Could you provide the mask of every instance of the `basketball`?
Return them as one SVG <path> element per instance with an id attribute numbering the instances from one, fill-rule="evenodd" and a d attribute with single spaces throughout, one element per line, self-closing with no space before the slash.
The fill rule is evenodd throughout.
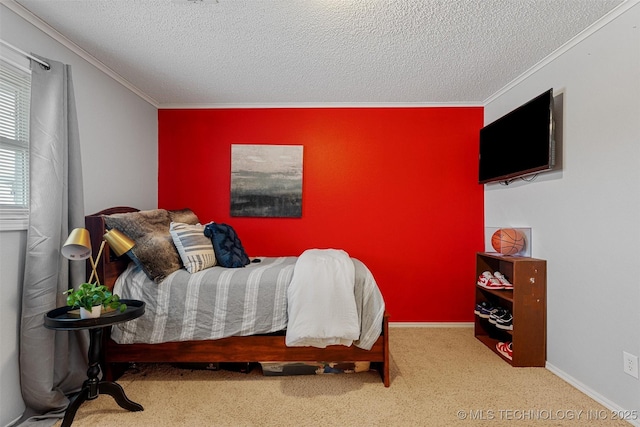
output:
<path id="1" fill-rule="evenodd" d="M 505 255 L 513 255 L 523 250 L 525 245 L 525 238 L 523 233 L 518 230 L 510 228 L 506 228 L 502 229 L 498 229 L 492 236 L 491 241 L 492 246 L 496 251 Z"/>

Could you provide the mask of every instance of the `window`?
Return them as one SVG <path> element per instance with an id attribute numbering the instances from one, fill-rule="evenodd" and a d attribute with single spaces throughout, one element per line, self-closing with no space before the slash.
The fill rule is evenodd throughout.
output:
<path id="1" fill-rule="evenodd" d="M 31 76 L 29 71 L 0 59 L 0 230 L 13 230 L 24 229 L 28 226 L 29 203 L 29 124 Z"/>

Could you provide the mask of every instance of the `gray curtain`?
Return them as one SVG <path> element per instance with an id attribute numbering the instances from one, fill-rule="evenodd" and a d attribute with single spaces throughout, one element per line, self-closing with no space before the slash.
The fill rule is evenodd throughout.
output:
<path id="1" fill-rule="evenodd" d="M 49 71 L 35 61 L 31 62 L 32 74 L 30 129 L 30 222 L 28 230 L 22 300 L 22 311 L 20 341 L 20 366 L 22 394 L 27 408 L 18 425 L 52 425 L 63 416 L 69 401 L 66 395 L 80 390 L 86 377 L 88 340 L 87 331 L 75 332 L 47 330 L 43 325 L 44 313 L 67 303 L 62 292 L 85 281 L 85 263 L 71 262 L 61 256 L 61 249 L 71 229 L 84 226 L 84 207 L 79 137 L 70 66 L 45 58 L 41 58 L 50 65 Z"/>

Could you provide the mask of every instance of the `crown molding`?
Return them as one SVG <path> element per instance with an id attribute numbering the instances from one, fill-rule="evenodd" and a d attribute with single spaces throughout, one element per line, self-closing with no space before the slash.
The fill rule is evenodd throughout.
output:
<path id="1" fill-rule="evenodd" d="M 294 108 L 298 109 L 309 108 L 408 108 L 448 107 L 453 108 L 482 108 L 483 104 L 478 102 L 458 103 L 369 103 L 365 102 L 359 103 L 348 103 L 276 103 L 254 104 L 249 103 L 245 104 L 162 104 L 157 108 L 162 109 L 279 109 Z"/>
<path id="2" fill-rule="evenodd" d="M 519 76 L 482 102 L 482 105 L 485 106 L 489 104 L 512 89 L 556 59 L 598 31 L 624 13 L 633 7 L 639 4 L 640 0 L 626 0 L 610 11 L 597 21 L 565 43 L 557 49 Z"/>
<path id="3" fill-rule="evenodd" d="M 132 84 L 113 70 L 13 0 L 1 0 L 1 4 L 9 9 L 106 74 L 147 102 L 158 109 L 227 109 L 278 108 L 417 108 L 440 107 L 484 107 L 507 92 L 593 34 L 631 8 L 639 4 L 640 0 L 626 0 L 596 22 L 564 44 L 532 67 L 482 102 L 440 103 L 294 103 L 270 104 L 161 104 Z"/>
<path id="4" fill-rule="evenodd" d="M 2 4 L 9 9 L 74 53 L 113 79 L 150 104 L 157 108 L 159 107 L 158 102 L 154 99 L 146 94 L 120 75 L 56 30 L 22 6 L 13 0 L 2 0 Z"/>

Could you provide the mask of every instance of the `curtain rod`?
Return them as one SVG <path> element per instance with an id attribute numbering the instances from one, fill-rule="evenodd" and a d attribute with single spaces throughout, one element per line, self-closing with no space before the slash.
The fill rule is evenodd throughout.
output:
<path id="1" fill-rule="evenodd" d="M 0 43 L 5 46 L 14 51 L 24 56 L 29 59 L 33 60 L 44 66 L 47 70 L 50 69 L 50 65 L 34 56 L 29 54 L 14 46 L 5 41 L 0 39 Z"/>

